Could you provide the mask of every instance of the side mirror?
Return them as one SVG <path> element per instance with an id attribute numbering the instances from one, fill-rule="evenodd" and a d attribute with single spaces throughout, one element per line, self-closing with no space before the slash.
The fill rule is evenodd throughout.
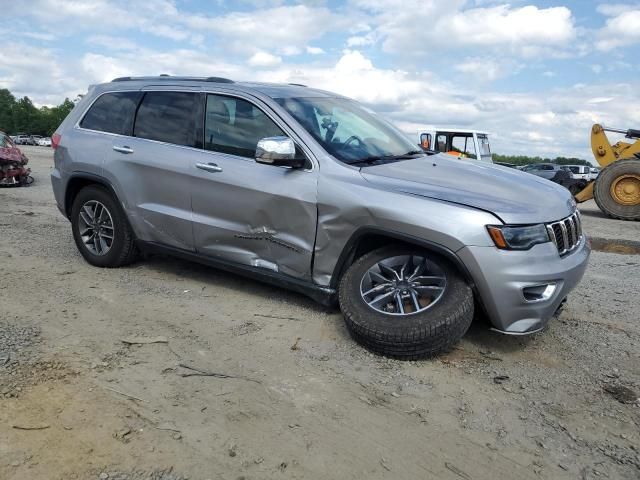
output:
<path id="1" fill-rule="evenodd" d="M 430 150 L 431 144 L 431 134 L 427 133 L 422 133 L 420 136 L 420 145 L 423 149 L 428 150 Z"/>
<path id="2" fill-rule="evenodd" d="M 294 168 L 303 168 L 307 159 L 297 156 L 296 147 L 295 143 L 291 138 L 284 136 L 262 138 L 256 146 L 255 159 L 257 163 L 267 164 L 277 166 L 284 166 Z"/>

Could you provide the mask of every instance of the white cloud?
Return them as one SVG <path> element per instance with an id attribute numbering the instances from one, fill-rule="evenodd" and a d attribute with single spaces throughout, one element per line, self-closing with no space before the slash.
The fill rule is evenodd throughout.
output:
<path id="1" fill-rule="evenodd" d="M 638 8 L 638 5 L 614 3 L 608 3 L 604 4 L 601 4 L 597 6 L 596 10 L 600 13 L 606 16 L 616 16 L 622 13 L 630 11 Z"/>
<path id="2" fill-rule="evenodd" d="M 640 43 L 640 5 L 633 8 L 629 6 L 613 5 L 605 6 L 601 5 L 598 11 L 612 18 L 607 19 L 605 26 L 597 33 L 596 49 L 606 52 L 618 48 Z"/>
<path id="3" fill-rule="evenodd" d="M 562 84 L 566 64 L 537 61 L 547 57 L 576 56 L 584 52 L 587 35 L 604 50 L 633 44 L 637 28 L 611 34 L 616 29 L 625 28 L 635 6 L 607 4 L 599 7 L 605 27 L 598 33 L 577 27 L 571 11 L 564 7 L 546 8 L 522 5 L 530 2 L 512 2 L 511 6 L 495 0 L 352 0 L 344 7 L 329 7 L 321 0 L 291 6 L 282 0 L 243 0 L 243 9 L 215 16 L 175 7 L 187 4 L 164 0 L 131 1 L 125 0 L 33 0 L 27 10 L 15 2 L 7 3 L 5 14 L 30 26 L 24 30 L 40 37 L 32 40 L 2 33 L 4 55 L 0 58 L 0 85 L 21 96 L 28 95 L 38 104 L 57 104 L 65 97 L 84 92 L 89 84 L 107 81 L 117 76 L 162 74 L 230 77 L 234 79 L 302 83 L 343 94 L 364 102 L 412 134 L 426 124 L 484 129 L 493 132 L 494 151 L 505 153 L 578 156 L 589 159 L 588 130 L 595 120 L 625 128 L 640 124 L 640 89 L 637 84 L 592 84 L 591 61 L 578 64 L 587 72 L 582 85 L 553 89 L 538 86 L 533 93 L 505 93 L 492 90 L 490 82 L 528 68 L 538 81 L 556 76 L 554 83 Z M 602 71 L 635 69 L 618 51 L 602 65 Z M 64 38 L 71 33 L 83 42 L 76 51 L 65 51 Z M 442 58 L 451 59 L 450 66 L 436 75 L 429 68 Z M 59 38 L 54 47 L 47 48 L 48 31 Z M 161 47 L 148 48 L 155 40 L 148 35 L 165 38 Z M 526 92 L 528 83 L 513 83 L 513 91 Z M 348 50 L 336 54 L 335 45 L 348 46 Z M 259 10 L 245 11 L 247 4 L 256 4 Z M 232 2 L 225 2 L 226 7 L 236 8 Z M 74 27 L 61 29 L 60 24 Z M 310 60 L 303 53 L 315 56 Z"/>
<path id="4" fill-rule="evenodd" d="M 280 50 L 289 46 L 304 45 L 315 39 L 322 37 L 328 31 L 339 28 L 349 20 L 332 13 L 328 8 L 302 5 L 294 6 L 281 6 L 249 12 L 233 12 L 222 16 L 214 17 L 202 15 L 184 15 L 176 19 L 192 29 L 214 33 L 225 39 L 226 45 L 237 51 L 255 51 L 257 45 L 262 49 L 276 49 Z"/>
<path id="5" fill-rule="evenodd" d="M 20 2 L 10 2 L 7 6 L 3 5 L 4 13 L 12 17 L 25 16 L 35 17 L 40 23 L 58 28 L 62 25 L 70 25 L 75 32 L 85 30 L 91 31 L 94 35 L 100 32 L 112 32 L 116 30 L 123 30 L 134 29 L 160 37 L 178 41 L 187 40 L 191 35 L 189 31 L 175 25 L 175 19 L 180 18 L 180 14 L 171 0 L 146 0 L 142 2 L 129 2 L 125 0 L 32 0 L 27 8 Z M 61 34 L 69 33 L 64 30 Z"/>
<path id="6" fill-rule="evenodd" d="M 124 37 L 119 37 L 107 35 L 92 35 L 85 40 L 90 44 L 103 47 L 110 50 L 134 50 L 140 47 L 136 43 Z"/>
<path id="7" fill-rule="evenodd" d="M 512 9 L 507 4 L 494 7 L 473 9 L 457 13 L 439 23 L 436 29 L 442 34 L 448 23 L 454 43 L 471 45 L 492 46 L 497 45 L 528 46 L 564 45 L 575 37 L 575 31 L 571 11 L 565 7 L 556 7 L 544 9 L 540 9 L 534 6 L 528 6 Z"/>
<path id="8" fill-rule="evenodd" d="M 361 47 L 371 45 L 375 43 L 375 36 L 373 32 L 365 35 L 360 35 L 352 36 L 347 39 L 347 47 Z"/>
<path id="9" fill-rule="evenodd" d="M 449 49 L 456 47 L 484 47 L 525 56 L 556 55 L 557 49 L 567 47 L 577 34 L 571 11 L 565 7 L 539 8 L 531 5 L 516 8 L 507 4 L 467 9 L 462 8 L 468 3 L 463 0 L 451 0 L 446 2 L 435 0 L 356 0 L 356 4 L 371 11 L 375 17 L 375 31 L 383 40 L 383 47 L 388 52 L 422 54 L 432 53 L 434 48 Z"/>
<path id="10" fill-rule="evenodd" d="M 256 52 L 248 61 L 248 65 L 256 67 L 272 67 L 280 64 L 282 61 L 281 57 L 275 56 L 266 52 Z"/>
<path id="11" fill-rule="evenodd" d="M 454 66 L 455 70 L 473 76 L 473 79 L 480 81 L 492 81 L 511 73 L 519 68 L 515 65 L 512 65 L 507 62 L 501 62 L 488 58 L 475 58 L 471 57 L 464 60 Z"/>
<path id="12" fill-rule="evenodd" d="M 325 54 L 325 50 L 319 47 L 309 46 L 306 47 L 306 51 L 308 54 L 315 55 L 320 55 Z"/>

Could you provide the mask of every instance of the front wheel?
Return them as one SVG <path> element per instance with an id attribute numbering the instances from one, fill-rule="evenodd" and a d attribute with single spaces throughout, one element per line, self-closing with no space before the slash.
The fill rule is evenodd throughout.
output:
<path id="1" fill-rule="evenodd" d="M 398 358 L 411 359 L 432 356 L 448 350 L 459 341 L 469 328 L 473 318 L 474 303 L 471 289 L 458 272 L 448 261 L 427 251 L 399 246 L 381 248 L 363 256 L 352 264 L 341 279 L 339 291 L 339 301 L 348 328 L 355 340 L 374 352 Z"/>

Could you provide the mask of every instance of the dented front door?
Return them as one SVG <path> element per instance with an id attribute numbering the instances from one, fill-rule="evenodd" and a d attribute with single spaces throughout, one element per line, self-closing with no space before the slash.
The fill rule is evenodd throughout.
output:
<path id="1" fill-rule="evenodd" d="M 194 237 L 197 251 L 203 254 L 253 266 L 277 271 L 300 278 L 309 278 L 316 227 L 316 171 L 294 170 L 260 164 L 253 161 L 229 155 L 206 152 L 202 160 L 207 166 L 214 162 L 216 166 L 209 171 L 200 169 L 193 186 L 192 199 Z"/>
<path id="2" fill-rule="evenodd" d="M 192 201 L 194 240 L 198 253 L 306 279 L 311 278 L 311 263 L 315 239 L 317 218 L 317 169 L 292 169 L 256 163 L 253 157 L 258 138 L 287 134 L 276 122 L 255 105 L 241 98 L 208 95 L 205 118 L 205 149 L 193 167 L 196 171 L 192 191 Z"/>

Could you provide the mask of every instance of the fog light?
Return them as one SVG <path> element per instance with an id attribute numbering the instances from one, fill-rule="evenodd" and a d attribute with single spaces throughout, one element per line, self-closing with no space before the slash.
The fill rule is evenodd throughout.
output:
<path id="1" fill-rule="evenodd" d="M 522 289 L 523 295 L 527 302 L 536 302 L 545 301 L 551 298 L 555 292 L 556 288 L 556 283 L 551 283 L 549 284 L 545 284 L 527 287 Z"/>

